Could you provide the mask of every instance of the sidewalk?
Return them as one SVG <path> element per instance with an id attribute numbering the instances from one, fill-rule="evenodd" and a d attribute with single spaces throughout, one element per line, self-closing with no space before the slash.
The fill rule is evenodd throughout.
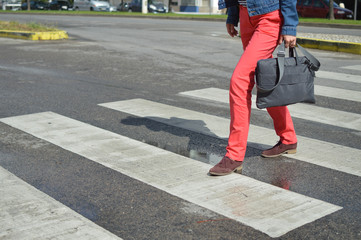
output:
<path id="1" fill-rule="evenodd" d="M 355 54 L 361 54 L 361 36 L 356 36 L 329 34 L 323 34 L 305 33 L 297 32 L 297 42 L 304 47 L 338 52 L 343 52 Z M 336 28 L 341 30 L 344 29 L 352 29 L 361 30 L 361 25 L 335 24 L 320 23 L 304 22 L 300 22 L 299 26 L 317 27 Z M 204 19 L 191 18 L 187 20 L 224 21 L 226 21 L 221 19 L 204 18 Z M 181 17 L 177 19 L 182 19 Z"/>
<path id="2" fill-rule="evenodd" d="M 361 37 L 357 36 L 329 34 L 302 33 L 300 31 L 297 35 L 297 42 L 304 47 L 325 50 L 330 51 L 343 52 L 355 54 L 361 54 Z"/>

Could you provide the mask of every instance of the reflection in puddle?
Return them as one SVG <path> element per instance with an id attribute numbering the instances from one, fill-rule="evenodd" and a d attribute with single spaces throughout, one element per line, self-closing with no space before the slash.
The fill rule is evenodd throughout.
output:
<path id="1" fill-rule="evenodd" d="M 255 158 L 252 165 L 253 171 L 248 171 L 247 176 L 257 179 L 264 182 L 269 183 L 275 186 L 288 190 L 292 187 L 292 180 L 297 172 L 297 168 L 294 164 L 294 161 L 285 159 L 283 164 L 278 160 L 273 163 L 273 165 L 271 160 L 266 161 L 262 158 L 257 161 Z M 209 153 L 193 149 L 188 150 L 184 148 L 177 146 L 167 144 L 165 145 L 161 145 L 157 142 L 147 142 L 147 143 L 161 148 L 186 157 L 205 163 L 209 164 L 213 166 L 217 164 L 223 157 L 223 155 L 213 153 Z"/>
<path id="2" fill-rule="evenodd" d="M 202 162 L 213 165 L 216 165 L 223 157 L 223 155 L 216 154 L 212 153 L 209 153 L 197 150 L 192 149 L 190 150 L 176 146 L 168 144 L 163 145 L 158 142 L 148 141 L 143 140 L 143 142 L 174 153 Z"/>
<path id="3" fill-rule="evenodd" d="M 98 211 L 98 207 L 93 205 L 93 204 L 86 203 L 82 203 L 83 205 L 78 207 L 78 209 L 76 209 L 78 213 L 92 221 L 94 221 L 98 220 L 98 216 L 96 212 Z"/>
<path id="4" fill-rule="evenodd" d="M 284 189 L 289 190 L 291 186 L 291 179 L 289 175 L 290 174 L 294 173 L 294 171 L 291 167 L 287 166 L 287 169 L 284 169 L 276 167 L 276 169 L 268 168 L 267 171 L 263 171 L 263 176 L 266 177 L 268 176 L 268 180 L 262 180 L 273 185 Z M 195 160 L 196 160 L 213 165 L 215 165 L 221 160 L 223 156 L 211 153 L 208 153 L 200 152 L 196 150 L 190 150 L 189 153 L 189 157 Z"/>
<path id="5" fill-rule="evenodd" d="M 210 153 L 206 153 L 200 152 L 196 150 L 190 150 L 189 153 L 189 157 L 196 160 L 213 165 L 217 164 L 222 158 L 223 156 L 218 155 L 216 154 Z"/>
<path id="6" fill-rule="evenodd" d="M 290 185 L 291 183 L 289 179 L 285 178 L 276 178 L 272 180 L 271 184 L 275 186 L 280 187 L 284 189 L 288 190 L 290 189 Z"/>

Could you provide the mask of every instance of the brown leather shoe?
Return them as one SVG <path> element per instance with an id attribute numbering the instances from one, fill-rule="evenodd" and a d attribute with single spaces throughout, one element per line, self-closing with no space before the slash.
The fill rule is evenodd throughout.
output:
<path id="1" fill-rule="evenodd" d="M 262 152 L 261 156 L 263 157 L 270 158 L 279 156 L 285 154 L 295 154 L 297 150 L 297 143 L 293 144 L 283 144 L 280 140 L 276 145 L 271 148 L 266 150 Z"/>
<path id="2" fill-rule="evenodd" d="M 233 172 L 242 173 L 242 167 L 243 161 L 235 161 L 225 156 L 224 156 L 222 160 L 219 163 L 209 170 L 210 175 L 221 176 L 227 175 Z"/>

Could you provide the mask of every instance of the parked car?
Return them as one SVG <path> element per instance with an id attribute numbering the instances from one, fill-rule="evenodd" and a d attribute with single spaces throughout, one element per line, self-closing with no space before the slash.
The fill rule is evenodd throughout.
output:
<path id="1" fill-rule="evenodd" d="M 52 10 L 72 10 L 72 7 L 70 3 L 66 0 L 53 0 L 53 1 L 49 3 L 49 9 Z"/>
<path id="2" fill-rule="evenodd" d="M 110 11 L 112 10 L 110 5 L 108 1 L 106 0 L 74 0 L 74 10 L 96 11 Z M 116 9 L 115 7 L 114 10 Z"/>
<path id="3" fill-rule="evenodd" d="M 21 9 L 21 0 L 0 0 L 1 5 L 1 9 L 4 10 L 9 10 L 16 11 Z"/>
<path id="4" fill-rule="evenodd" d="M 161 2 L 157 2 L 152 0 L 148 0 L 148 12 L 151 13 L 166 13 L 168 12 L 168 8 Z M 142 0 L 132 0 L 132 1 L 129 6 L 128 9 L 129 12 L 141 12 L 142 10 Z"/>
<path id="5" fill-rule="evenodd" d="M 110 5 L 109 10 L 109 12 L 114 12 L 118 11 L 116 6 Z"/>
<path id="6" fill-rule="evenodd" d="M 118 5 L 117 10 L 120 11 L 128 11 L 129 9 L 129 4 L 130 6 L 129 2 L 122 2 Z"/>
<path id="7" fill-rule="evenodd" d="M 355 12 L 354 13 L 354 18 L 356 14 L 356 20 L 361 20 L 361 0 L 357 0 L 357 3 L 356 2 L 355 0 L 342 0 L 341 2 L 342 2 L 345 7 L 345 8 L 349 9 L 354 10 Z M 355 10 L 355 4 L 357 4 L 357 8 L 356 12 Z M 339 5 L 341 6 L 341 3 Z"/>
<path id="8" fill-rule="evenodd" d="M 47 3 L 40 1 L 30 1 L 30 9 L 33 10 L 46 10 L 50 7 L 49 6 Z M 22 10 L 26 10 L 28 9 L 28 5 L 27 2 L 23 2 L 25 3 L 22 3 L 21 8 Z"/>
<path id="9" fill-rule="evenodd" d="M 297 11 L 299 16 L 302 17 L 325 18 L 329 18 L 329 0 L 298 0 L 297 3 Z M 350 10 L 345 8 L 341 8 L 338 4 L 334 2 L 334 17 L 337 19 L 353 19 L 353 12 Z"/>

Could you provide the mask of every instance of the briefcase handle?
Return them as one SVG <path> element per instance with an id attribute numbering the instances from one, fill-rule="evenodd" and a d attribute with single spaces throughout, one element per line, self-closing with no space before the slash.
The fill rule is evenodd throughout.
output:
<path id="1" fill-rule="evenodd" d="M 273 87 L 269 89 L 264 89 L 258 86 L 257 85 L 257 90 L 264 93 L 269 92 L 275 89 L 281 82 L 284 72 L 285 52 L 285 47 L 284 42 L 282 42 L 278 49 L 277 56 L 277 63 L 279 72 L 279 76 L 277 84 Z M 298 44 L 297 45 L 297 46 L 308 60 L 309 60 L 309 65 L 310 69 L 314 71 L 318 71 L 320 66 L 320 62 L 311 54 L 308 51 Z M 294 55 L 292 54 L 293 50 L 296 56 L 296 63 L 297 61 L 297 52 L 295 48 L 290 48 L 289 55 L 292 56 Z"/>

